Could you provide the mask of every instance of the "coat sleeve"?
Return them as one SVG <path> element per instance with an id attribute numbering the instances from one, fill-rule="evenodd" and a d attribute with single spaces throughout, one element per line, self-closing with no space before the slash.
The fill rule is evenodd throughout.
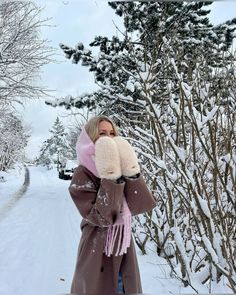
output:
<path id="1" fill-rule="evenodd" d="M 141 174 L 136 178 L 131 178 L 125 177 L 125 182 L 126 182 L 124 191 L 126 197 L 127 203 L 132 214 L 132 215 L 136 215 L 147 212 L 151 210 L 156 206 L 156 202 L 153 196 L 148 188 L 142 175 Z"/>
<path id="2" fill-rule="evenodd" d="M 79 166 L 75 171 L 73 175 L 71 183 L 69 187 L 69 191 L 72 198 L 82 217 L 91 224 L 95 226 L 105 227 L 114 224 L 119 213 L 120 212 L 123 199 L 124 188 L 125 182 L 121 183 L 116 183 L 115 181 L 104 179 L 101 180 L 99 188 L 94 178 L 91 174 L 86 171 Z"/>

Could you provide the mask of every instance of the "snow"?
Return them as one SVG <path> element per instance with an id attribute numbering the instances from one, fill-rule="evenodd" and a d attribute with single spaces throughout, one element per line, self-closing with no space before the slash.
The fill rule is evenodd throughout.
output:
<path id="1" fill-rule="evenodd" d="M 208 251 L 208 253 L 210 253 L 212 259 L 215 264 L 218 264 L 218 257 L 214 249 L 213 249 L 209 240 L 206 236 L 207 235 L 203 235 L 202 238 L 202 240 Z"/>
<path id="2" fill-rule="evenodd" d="M 10 210 L 6 210 L 4 217 L 0 219 L 0 295 L 23 295 L 62 294 L 69 293 L 77 255 L 77 249 L 80 237 L 80 224 L 81 218 L 68 192 L 69 181 L 59 179 L 56 170 L 46 170 L 46 168 L 29 166 L 30 182 L 26 191 L 18 201 L 12 206 Z M 142 256 L 138 248 L 136 247 L 144 294 L 173 294 L 194 293 L 190 287 L 186 288 L 175 277 L 170 275 L 170 269 L 165 259 L 158 256 L 153 248 L 147 247 L 148 255 Z M 19 190 L 24 180 L 24 168 L 18 168 L 5 175 L 7 181 L 0 183 L 0 212 L 6 202 L 10 201 L 13 194 Z M 212 293 L 219 290 L 230 293 L 230 290 L 222 286 L 211 286 Z M 199 286 L 199 290 L 203 293 L 208 293 L 207 286 Z M 179 232 L 175 227 L 174 233 Z"/>
<path id="3" fill-rule="evenodd" d="M 215 106 L 208 114 L 204 119 L 202 123 L 202 125 L 206 124 L 208 121 L 212 120 L 217 111 L 218 111 L 219 107 L 217 106 Z"/>
<path id="4" fill-rule="evenodd" d="M 67 170 L 72 169 L 73 169 L 77 167 L 77 161 L 75 160 L 67 160 L 66 164 L 65 169 L 69 169 Z"/>
<path id="5" fill-rule="evenodd" d="M 94 185 L 92 181 L 88 181 L 87 183 L 81 185 L 75 184 L 73 184 L 70 186 L 76 189 L 94 189 Z"/>
<path id="6" fill-rule="evenodd" d="M 7 196 L 9 196 L 16 192 L 17 190 L 21 185 L 24 181 L 24 176 L 23 171 L 24 173 L 24 167 L 22 166 L 17 166 L 16 169 L 8 170 L 10 171 L 6 172 L 0 171 L 0 178 L 3 177 L 4 181 L 5 182 L 0 182 L 0 206 L 4 203 L 7 198 Z"/>
<path id="7" fill-rule="evenodd" d="M 196 191 L 196 193 L 200 206 L 206 217 L 210 219 L 211 217 L 211 213 L 209 209 L 207 200 L 204 200 Z"/>
<path id="8" fill-rule="evenodd" d="M 171 231 L 174 235 L 175 241 L 179 251 L 180 251 L 182 258 L 183 260 L 184 258 L 184 263 L 188 274 L 190 275 L 191 273 L 191 271 L 189 267 L 190 262 L 188 260 L 188 255 L 187 255 L 183 240 L 181 236 L 181 234 L 179 228 L 176 226 L 172 228 Z"/>

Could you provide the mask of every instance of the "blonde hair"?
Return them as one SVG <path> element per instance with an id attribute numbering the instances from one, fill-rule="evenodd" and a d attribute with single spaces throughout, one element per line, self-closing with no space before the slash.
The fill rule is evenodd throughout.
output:
<path id="1" fill-rule="evenodd" d="M 86 123 L 85 128 L 86 131 L 89 136 L 93 142 L 95 142 L 99 135 L 99 123 L 103 121 L 107 121 L 108 122 L 112 125 L 115 136 L 118 136 L 118 129 L 116 125 L 112 119 L 106 116 L 102 115 L 101 116 L 97 116 L 92 118 Z"/>

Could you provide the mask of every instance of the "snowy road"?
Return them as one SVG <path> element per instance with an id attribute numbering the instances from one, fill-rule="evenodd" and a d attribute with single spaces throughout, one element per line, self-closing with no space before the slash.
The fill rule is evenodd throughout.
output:
<path id="1" fill-rule="evenodd" d="M 79 216 L 68 194 L 68 181 L 59 180 L 52 171 L 47 171 L 43 169 L 32 167 L 30 171 L 31 182 L 29 188 L 23 196 L 0 221 L 0 295 L 6 295 L 55 294 L 69 293 L 70 285 L 74 268 L 75 256 L 77 249 L 79 237 L 79 231 L 78 229 L 80 221 Z"/>

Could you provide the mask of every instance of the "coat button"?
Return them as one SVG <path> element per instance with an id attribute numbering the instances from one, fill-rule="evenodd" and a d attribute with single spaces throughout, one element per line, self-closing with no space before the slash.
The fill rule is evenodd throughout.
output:
<path id="1" fill-rule="evenodd" d="M 104 266 L 103 268 L 102 266 L 100 271 L 103 272 L 104 270 Z"/>
<path id="2" fill-rule="evenodd" d="M 95 200 L 91 202 L 91 204 L 95 204 Z"/>

